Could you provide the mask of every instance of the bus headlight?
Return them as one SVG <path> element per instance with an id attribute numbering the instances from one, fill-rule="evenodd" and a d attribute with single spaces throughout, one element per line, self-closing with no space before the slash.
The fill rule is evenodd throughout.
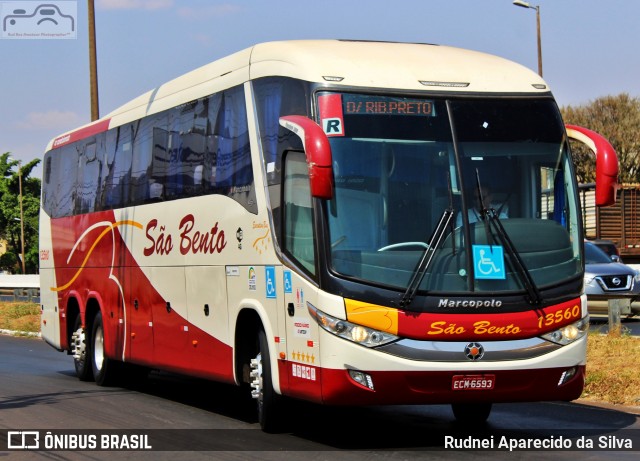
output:
<path id="1" fill-rule="evenodd" d="M 321 328 L 339 337 L 367 347 L 375 347 L 392 342 L 400 338 L 392 334 L 349 322 L 329 315 L 319 310 L 309 303 L 307 303 L 308 309 L 311 315 Z"/>
<path id="2" fill-rule="evenodd" d="M 578 321 L 546 334 L 542 335 L 542 338 L 561 345 L 567 345 L 581 338 L 587 334 L 589 323 L 589 316 L 586 316 Z"/>

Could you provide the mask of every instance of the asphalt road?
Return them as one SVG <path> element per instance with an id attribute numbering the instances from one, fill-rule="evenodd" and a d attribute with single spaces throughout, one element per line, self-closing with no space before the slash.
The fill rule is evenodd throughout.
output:
<path id="1" fill-rule="evenodd" d="M 640 452 L 640 410 L 598 407 L 581 403 L 496 404 L 486 427 L 462 428 L 455 423 L 449 405 L 358 408 L 330 408 L 300 403 L 292 406 L 290 431 L 280 434 L 266 434 L 261 431 L 245 398 L 235 388 L 208 382 L 155 373 L 143 384 L 127 388 L 106 388 L 76 380 L 71 357 L 53 350 L 41 340 L 0 336 L 0 458 L 10 442 L 13 447 L 33 443 L 33 434 L 25 432 L 25 439 L 15 432 L 31 430 L 38 432 L 40 451 L 8 450 L 9 459 L 147 459 L 151 460 L 200 459 L 265 460 L 288 459 L 320 460 L 475 459 L 574 459 L 579 456 L 585 459 L 637 459 Z M 500 448 L 500 444 L 529 443 L 535 439 L 547 444 L 569 443 L 572 449 L 566 451 L 538 450 L 534 451 L 478 449 L 465 451 L 464 443 L 492 443 L 494 448 Z M 154 451 L 92 451 L 91 440 L 99 450 L 103 435 L 120 449 L 132 448 L 133 442 L 152 447 Z M 76 451 L 42 449 L 47 431 L 56 438 L 48 438 L 63 448 L 75 443 L 88 445 L 87 449 Z M 607 448 L 599 451 L 575 451 L 580 440 Z M 628 443 L 634 450 L 615 451 Z"/>

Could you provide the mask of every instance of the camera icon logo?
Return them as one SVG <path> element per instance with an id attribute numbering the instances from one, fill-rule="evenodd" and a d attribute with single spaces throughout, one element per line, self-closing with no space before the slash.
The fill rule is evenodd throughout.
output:
<path id="1" fill-rule="evenodd" d="M 77 1 L 52 1 L 47 3 L 21 2 L 11 2 L 2 2 L 2 38 L 24 38 L 28 39 L 41 38 L 76 38 L 76 27 Z"/>

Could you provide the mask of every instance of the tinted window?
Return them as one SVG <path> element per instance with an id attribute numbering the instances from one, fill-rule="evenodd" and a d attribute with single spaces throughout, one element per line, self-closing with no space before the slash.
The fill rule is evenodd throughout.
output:
<path id="1" fill-rule="evenodd" d="M 245 101 L 243 86 L 239 86 L 211 96 L 193 101 L 103 133 L 48 152 L 45 159 L 46 170 L 43 192 L 43 206 L 51 216 L 57 217 L 123 207 L 163 200 L 170 200 L 206 194 L 224 194 L 236 200 L 252 213 L 257 213 Z"/>
<path id="2" fill-rule="evenodd" d="M 45 177 L 45 182 L 43 186 L 42 200 L 44 209 L 52 216 L 66 216 L 73 213 L 75 204 L 76 188 L 76 182 L 68 179 L 77 177 L 77 173 L 79 158 L 76 145 L 69 145 L 48 153 L 45 162 L 49 170 Z"/>
<path id="3" fill-rule="evenodd" d="M 96 207 L 99 203 L 101 183 L 100 179 L 102 166 L 100 160 L 97 155 L 98 143 L 95 138 L 85 144 L 79 156 L 78 167 L 78 173 L 77 194 L 75 202 L 75 213 L 87 213 L 96 211 Z"/>
<path id="4" fill-rule="evenodd" d="M 298 80 L 279 77 L 271 77 L 253 81 L 259 126 L 259 133 L 262 145 L 266 172 L 269 184 L 276 184 L 280 182 L 281 165 L 280 165 L 282 153 L 289 149 L 301 149 L 302 147 L 298 137 L 290 131 L 280 126 L 279 117 L 289 115 L 301 115 L 310 116 L 308 105 L 310 98 L 308 91 L 308 85 Z"/>

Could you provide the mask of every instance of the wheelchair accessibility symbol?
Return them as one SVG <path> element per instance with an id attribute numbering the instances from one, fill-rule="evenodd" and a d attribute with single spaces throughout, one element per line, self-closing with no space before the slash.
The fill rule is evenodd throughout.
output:
<path id="1" fill-rule="evenodd" d="M 475 279 L 504 279 L 506 278 L 503 247 L 494 245 L 493 246 L 485 245 L 473 245 L 473 256 Z"/>
<path id="2" fill-rule="evenodd" d="M 283 272 L 284 284 L 284 290 L 285 294 L 290 293 L 292 293 L 292 276 L 290 271 L 285 271 Z"/>
<path id="3" fill-rule="evenodd" d="M 266 292 L 266 298 L 276 298 L 275 270 L 275 267 L 271 266 L 265 266 Z"/>

